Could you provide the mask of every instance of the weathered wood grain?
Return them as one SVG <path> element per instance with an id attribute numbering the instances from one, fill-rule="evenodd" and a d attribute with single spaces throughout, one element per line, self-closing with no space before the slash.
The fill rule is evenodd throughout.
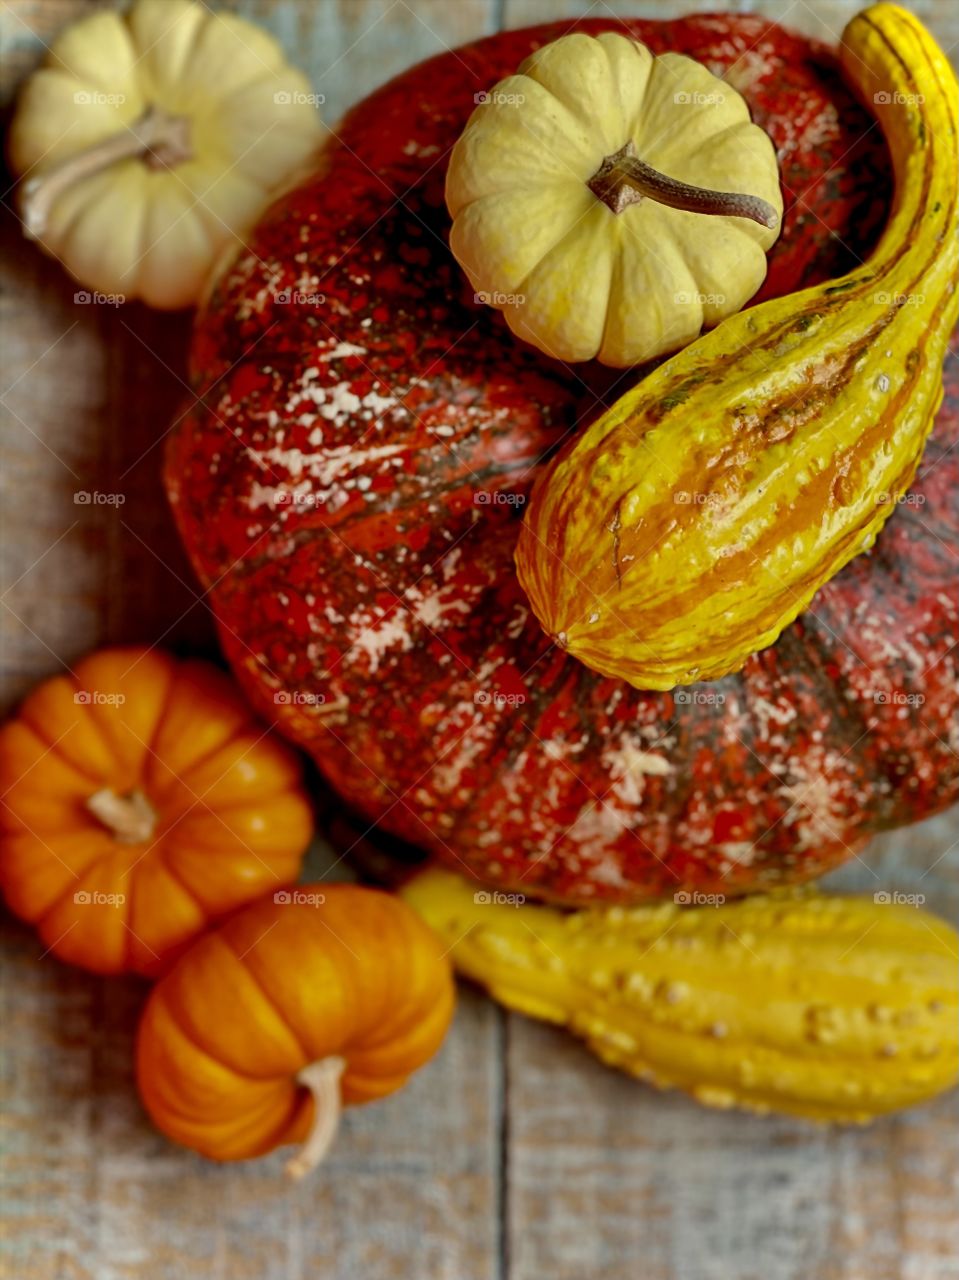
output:
<path id="1" fill-rule="evenodd" d="M 493 1280 L 496 1270 L 498 1226 L 491 1193 L 497 1174 L 496 1138 L 502 1104 L 496 1055 L 498 1013 L 490 1003 L 469 992 L 461 999 L 453 1031 L 437 1059 L 400 1094 L 380 1105 L 348 1111 L 336 1150 L 316 1177 L 294 1188 L 282 1177 L 283 1156 L 229 1167 L 213 1165 L 172 1146 L 150 1128 L 138 1103 L 132 1075 L 132 1031 L 147 987 L 137 980 L 98 981 L 39 954 L 36 938 L 18 925 L 4 931 L 5 1108 L 3 1216 L 11 1226 L 7 1247 L 11 1276 L 19 1280 L 286 1280 L 427 1277 L 443 1280 Z"/>
<path id="2" fill-rule="evenodd" d="M 281 1158 L 221 1168 L 174 1148 L 152 1131 L 138 1104 L 132 1082 L 132 1035 L 145 987 L 137 981 L 100 981 L 45 957 L 31 931 L 4 916 L 2 979 L 5 1274 L 29 1280 L 622 1280 L 956 1280 L 959 1241 L 950 1211 L 959 1178 L 956 1096 L 863 1131 L 841 1132 L 703 1111 L 681 1098 L 657 1094 L 598 1065 L 577 1043 L 552 1030 L 503 1013 L 474 993 L 464 990 L 453 1031 L 439 1057 L 399 1095 L 377 1106 L 350 1112 L 331 1162 L 314 1180 L 292 1190 L 279 1177 Z M 0 697 L 8 707 L 36 680 L 101 642 L 157 639 L 194 650 L 213 649 L 212 622 L 174 537 L 158 483 L 158 441 L 183 402 L 187 317 L 74 305 L 74 287 L 56 266 L 22 243 L 7 191 L 0 216 L 5 281 L 0 301 L 4 466 L 0 475 L 3 539 Z M 325 96 L 324 117 L 332 125 L 351 102 L 414 61 L 494 29 L 587 12 L 659 15 L 722 4 L 649 0 L 614 6 L 571 0 L 242 0 L 226 5 L 270 26 Z M 931 908 L 956 916 L 958 815 L 953 814 L 883 840 L 839 875 L 844 888 L 926 891 Z M 57 29 L 104 0 L 0 0 L 4 104 Z M 789 24 L 834 39 L 857 0 L 759 5 L 760 10 Z M 959 41 L 959 7 L 949 0 L 915 4 L 949 47 Z M 121 494 L 120 506 L 74 503 L 77 491 Z M 330 855 L 318 847 L 311 870 L 320 871 Z"/>
<path id="3" fill-rule="evenodd" d="M 334 129 L 345 109 L 412 64 L 496 30 L 496 0 L 428 0 L 424 3 L 408 3 L 403 0 L 327 0 L 323 3 L 283 0 L 239 0 L 228 6 L 273 30 L 297 64 L 308 70 L 317 92 L 323 94 L 322 118 Z"/>

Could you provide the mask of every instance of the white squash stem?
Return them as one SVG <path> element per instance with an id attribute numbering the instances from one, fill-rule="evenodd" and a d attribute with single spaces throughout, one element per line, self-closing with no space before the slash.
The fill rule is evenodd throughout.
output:
<path id="1" fill-rule="evenodd" d="M 716 191 L 691 185 L 670 177 L 651 167 L 637 157 L 634 142 L 630 140 L 617 152 L 604 158 L 601 166 L 587 183 L 588 188 L 616 214 L 645 197 L 672 208 L 704 214 L 747 218 L 771 229 L 777 225 L 778 215 L 769 203 L 758 197 L 741 193 Z"/>
<path id="2" fill-rule="evenodd" d="M 21 210 L 25 234 L 32 239 L 41 239 L 48 225 L 50 213 L 58 197 L 72 185 L 124 159 L 145 156 L 153 167 L 172 166 L 190 158 L 189 121 L 186 117 L 170 115 L 152 106 L 132 124 L 67 158 L 43 173 L 26 181 L 22 189 Z"/>
<path id="3" fill-rule="evenodd" d="M 86 802 L 86 807 L 114 836 L 120 843 L 133 844 L 149 841 L 154 833 L 158 816 L 141 790 L 136 790 L 125 796 L 121 796 L 109 788 L 104 788 L 90 796 Z"/>
<path id="4" fill-rule="evenodd" d="M 342 1109 L 340 1079 L 346 1066 L 345 1060 L 338 1056 L 331 1056 L 311 1063 L 297 1074 L 297 1081 L 311 1090 L 314 1102 L 313 1124 L 305 1142 L 296 1156 L 289 1160 L 285 1166 L 287 1175 L 294 1180 L 299 1180 L 315 1168 L 324 1158 L 330 1149 L 338 1129 Z"/>

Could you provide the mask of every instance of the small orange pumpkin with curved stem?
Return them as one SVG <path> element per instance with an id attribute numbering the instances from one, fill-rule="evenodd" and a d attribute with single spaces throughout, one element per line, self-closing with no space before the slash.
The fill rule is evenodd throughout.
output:
<path id="1" fill-rule="evenodd" d="M 209 924 L 268 891 L 296 880 L 313 825 L 296 755 L 253 718 L 232 681 L 208 663 L 178 660 L 153 648 L 111 648 L 90 655 L 67 674 L 48 679 L 28 696 L 17 716 L 0 729 L 0 885 L 12 911 L 36 925 L 46 947 L 62 959 L 97 972 L 157 974 Z"/>
<path id="2" fill-rule="evenodd" d="M 449 1024 L 455 1000 L 451 969 L 437 937 L 403 901 L 384 892 L 348 884 L 313 884 L 278 893 L 239 912 L 191 947 L 152 990 L 140 1023 L 137 1048 L 137 1078 L 143 1102 L 157 1127 L 170 1138 L 213 1159 L 229 1161 L 258 1156 L 286 1143 L 305 1142 L 299 1154 L 286 1165 L 289 1175 L 299 1178 L 320 1161 L 334 1139 L 341 1105 L 370 1101 L 393 1092 L 437 1051 Z"/>

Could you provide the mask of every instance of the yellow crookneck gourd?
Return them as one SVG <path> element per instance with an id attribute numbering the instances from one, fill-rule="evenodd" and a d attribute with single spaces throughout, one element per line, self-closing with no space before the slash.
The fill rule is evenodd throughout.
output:
<path id="1" fill-rule="evenodd" d="M 857 1123 L 926 1100 L 955 1083 L 959 1058 L 957 935 L 947 923 L 913 906 L 802 892 L 690 908 L 669 904 L 640 908 L 600 908 L 564 913 L 551 907 L 499 904 L 469 881 L 451 872 L 428 869 L 406 884 L 402 896 L 445 941 L 455 967 L 510 1009 L 568 1027 L 604 1061 L 657 1086 L 681 1088 L 706 1105 L 791 1114 L 823 1121 Z"/>
<path id="2" fill-rule="evenodd" d="M 941 365 L 957 312 L 957 85 L 945 57 L 914 14 L 882 3 L 853 17 L 843 35 L 841 59 L 845 76 L 878 117 L 890 149 L 896 185 L 891 218 L 872 257 L 839 280 L 765 303 L 730 318 L 652 373 L 560 454 L 534 492 L 516 550 L 518 573 L 537 617 L 556 643 L 597 671 L 652 690 L 721 677 L 776 640 L 828 579 L 871 543 L 911 482 L 942 395 Z"/>

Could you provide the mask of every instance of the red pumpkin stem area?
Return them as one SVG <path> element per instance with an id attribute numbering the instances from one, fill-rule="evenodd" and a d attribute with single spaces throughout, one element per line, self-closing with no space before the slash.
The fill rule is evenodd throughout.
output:
<path id="1" fill-rule="evenodd" d="M 111 789 L 105 788 L 94 793 L 86 802 L 86 807 L 111 833 L 119 843 L 134 844 L 145 842 L 152 838 L 157 822 L 157 814 L 142 791 L 136 790 L 125 796 L 121 796 Z"/>
<path id="2" fill-rule="evenodd" d="M 315 1168 L 325 1157 L 331 1147 L 337 1131 L 342 1110 L 340 1090 L 340 1078 L 346 1066 L 345 1060 L 338 1056 L 330 1056 L 307 1065 L 297 1074 L 297 1081 L 311 1090 L 314 1102 L 313 1124 L 306 1140 L 297 1155 L 288 1161 L 285 1167 L 287 1175 L 294 1180 L 299 1180 Z"/>
<path id="3" fill-rule="evenodd" d="M 152 105 L 133 123 L 67 158 L 47 171 L 25 182 L 21 197 L 21 210 L 25 234 L 32 239 L 41 239 L 47 227 L 51 210 L 61 194 L 78 182 L 122 160 L 142 156 L 151 168 L 172 167 L 190 158 L 189 121 L 186 117 L 171 115 Z"/>
<path id="4" fill-rule="evenodd" d="M 778 215 L 770 204 L 758 197 L 741 193 L 719 192 L 690 185 L 663 174 L 637 158 L 634 141 L 629 140 L 619 151 L 604 158 L 600 167 L 586 185 L 616 215 L 647 197 L 671 208 L 703 214 L 746 218 L 771 229 L 777 225 Z"/>

